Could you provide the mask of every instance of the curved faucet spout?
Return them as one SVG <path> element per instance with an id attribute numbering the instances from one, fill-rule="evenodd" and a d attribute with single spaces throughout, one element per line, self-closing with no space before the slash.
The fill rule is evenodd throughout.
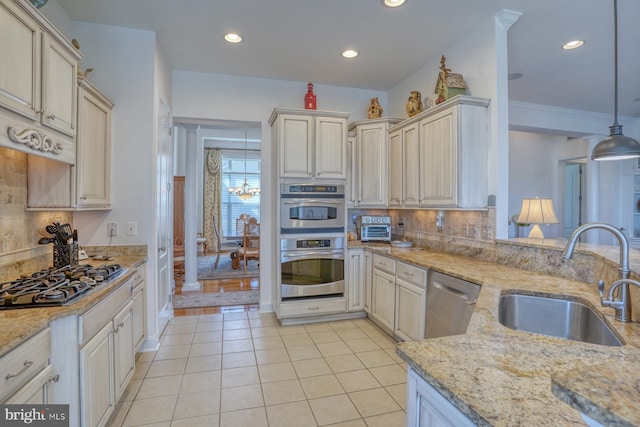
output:
<path id="1" fill-rule="evenodd" d="M 575 229 L 570 238 L 563 252 L 563 257 L 566 259 L 571 259 L 573 255 L 579 237 L 585 232 L 592 229 L 600 229 L 608 231 L 616 237 L 619 243 L 620 249 L 620 265 L 619 269 L 620 279 L 628 279 L 630 271 L 629 266 L 629 244 L 627 238 L 618 228 L 606 223 L 595 223 L 587 223 Z"/>

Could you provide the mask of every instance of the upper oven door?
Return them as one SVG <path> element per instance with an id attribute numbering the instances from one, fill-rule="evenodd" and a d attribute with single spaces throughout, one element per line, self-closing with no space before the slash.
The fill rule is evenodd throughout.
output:
<path id="1" fill-rule="evenodd" d="M 284 234 L 291 233 L 314 232 L 344 232 L 345 224 L 345 210 L 344 199 L 321 199 L 307 198 L 303 199 L 291 198 L 283 198 L 281 202 L 280 213 L 280 218 L 281 232 Z"/>

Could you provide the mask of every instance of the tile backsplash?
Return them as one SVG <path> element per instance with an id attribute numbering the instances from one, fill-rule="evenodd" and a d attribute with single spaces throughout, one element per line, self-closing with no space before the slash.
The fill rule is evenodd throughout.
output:
<path id="1" fill-rule="evenodd" d="M 18 151 L 0 147 L 0 280 L 9 280 L 21 274 L 27 274 L 37 269 L 52 265 L 52 245 L 38 245 L 38 240 L 43 237 L 44 227 L 55 220 L 64 223 L 72 223 L 72 213 L 61 211 L 26 211 L 27 203 L 27 154 Z"/>

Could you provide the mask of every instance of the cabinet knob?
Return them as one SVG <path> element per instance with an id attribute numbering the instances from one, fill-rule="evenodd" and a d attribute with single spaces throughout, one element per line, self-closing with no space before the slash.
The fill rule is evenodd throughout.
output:
<path id="1" fill-rule="evenodd" d="M 58 382 L 60 378 L 59 374 L 55 374 L 55 375 L 50 376 L 47 381 L 48 383 L 55 382 L 57 383 Z"/>
<path id="2" fill-rule="evenodd" d="M 44 110 L 38 110 L 34 113 L 38 114 L 42 114 L 40 115 L 44 114 Z"/>
<path id="3" fill-rule="evenodd" d="M 56 117 L 55 114 L 50 114 L 52 115 L 48 115 L 47 118 L 53 120 L 55 120 Z"/>
<path id="4" fill-rule="evenodd" d="M 15 374 L 8 374 L 5 376 L 5 380 L 8 380 L 19 376 L 23 373 L 29 368 L 33 365 L 33 361 L 25 360 L 25 361 L 21 370 Z"/>

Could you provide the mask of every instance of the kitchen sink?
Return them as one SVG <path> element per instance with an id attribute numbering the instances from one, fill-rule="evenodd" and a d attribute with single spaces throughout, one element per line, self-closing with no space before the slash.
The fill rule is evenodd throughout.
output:
<path id="1" fill-rule="evenodd" d="M 519 293 L 509 293 L 501 295 L 499 303 L 499 322 L 506 327 L 516 330 L 557 337 L 564 339 L 609 346 L 621 346 L 626 343 L 609 324 L 602 314 L 587 304 L 569 298 L 550 295 L 546 296 L 536 296 Z"/>

